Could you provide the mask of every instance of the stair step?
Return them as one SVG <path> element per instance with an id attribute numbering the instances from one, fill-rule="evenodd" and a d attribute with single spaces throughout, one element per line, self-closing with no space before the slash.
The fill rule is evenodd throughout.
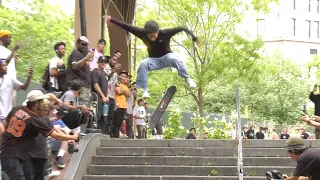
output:
<path id="1" fill-rule="evenodd" d="M 97 155 L 112 156 L 224 156 L 235 157 L 237 154 L 237 148 L 224 148 L 202 147 L 145 147 L 98 147 L 97 150 Z M 249 148 L 248 149 L 244 148 L 243 151 L 243 156 L 252 157 L 288 157 L 287 151 L 283 148 L 261 148 L 257 149 Z"/>
<path id="2" fill-rule="evenodd" d="M 175 140 L 148 140 L 144 139 L 142 140 L 136 139 L 138 140 L 126 139 L 102 139 L 101 142 L 101 146 L 104 147 L 224 147 L 237 148 L 238 144 L 238 140 L 187 140 L 183 139 Z M 243 140 L 243 147 L 246 148 L 262 148 L 271 147 L 280 148 L 285 147 L 285 144 L 286 140 L 276 140 L 278 141 L 272 140 Z M 306 145 L 318 144 L 315 142 L 305 140 Z"/>
<path id="3" fill-rule="evenodd" d="M 162 165 L 164 166 L 156 165 L 90 165 L 88 168 L 88 174 L 95 175 L 182 175 L 189 176 L 187 175 L 194 176 L 210 176 L 212 170 L 217 171 L 217 175 L 232 176 L 237 176 L 237 166 L 172 166 Z M 276 169 L 282 173 L 289 174 L 294 170 L 295 166 L 245 166 L 244 169 L 244 174 L 250 176 L 265 176 L 266 171 Z"/>
<path id="4" fill-rule="evenodd" d="M 84 176 L 83 180 L 237 180 L 240 178 L 237 176 L 151 176 L 133 175 L 88 175 Z M 264 176 L 246 176 L 245 175 L 244 180 L 255 180 L 264 179 L 264 180 L 267 178 Z"/>
<path id="5" fill-rule="evenodd" d="M 170 166 L 174 165 L 193 166 L 228 166 L 237 165 L 237 157 L 220 157 L 186 156 L 181 157 L 177 156 L 119 156 L 93 156 L 92 164 L 101 165 L 165 165 Z M 245 157 L 243 161 L 245 166 L 271 166 L 276 165 L 295 166 L 296 163 L 288 157 Z"/>

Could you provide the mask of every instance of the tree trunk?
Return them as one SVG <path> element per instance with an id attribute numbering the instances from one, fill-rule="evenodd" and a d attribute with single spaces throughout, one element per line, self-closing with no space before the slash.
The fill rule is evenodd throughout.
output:
<path id="1" fill-rule="evenodd" d="M 198 91 L 198 100 L 199 98 L 198 108 L 200 117 L 203 118 L 204 116 L 204 104 L 203 91 L 201 87 L 200 87 Z M 199 127 L 199 139 L 203 139 L 204 135 L 204 126 L 202 122 L 200 122 Z"/>

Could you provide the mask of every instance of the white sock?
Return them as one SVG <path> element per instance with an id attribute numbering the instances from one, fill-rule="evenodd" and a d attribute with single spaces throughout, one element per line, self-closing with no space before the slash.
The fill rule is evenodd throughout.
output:
<path id="1" fill-rule="evenodd" d="M 65 150 L 60 149 L 57 156 L 59 157 L 63 157 L 65 152 Z"/>
<path id="2" fill-rule="evenodd" d="M 80 134 L 81 130 L 81 126 L 79 126 L 75 128 L 74 131 L 75 132 L 79 132 Z"/>

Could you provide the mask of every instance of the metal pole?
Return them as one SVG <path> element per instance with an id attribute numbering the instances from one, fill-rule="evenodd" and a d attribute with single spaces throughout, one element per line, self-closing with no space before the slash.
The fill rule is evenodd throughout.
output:
<path id="1" fill-rule="evenodd" d="M 236 89 L 236 102 L 237 116 L 238 136 L 237 134 L 238 138 L 238 168 L 239 180 L 243 180 L 243 161 L 242 144 L 242 138 L 241 134 L 242 130 L 242 126 L 240 112 L 240 98 L 239 91 L 239 87 L 237 84 Z"/>
<path id="2" fill-rule="evenodd" d="M 85 6 L 84 0 L 79 0 L 80 16 L 80 20 L 81 32 L 81 36 L 87 36 L 86 21 Z"/>

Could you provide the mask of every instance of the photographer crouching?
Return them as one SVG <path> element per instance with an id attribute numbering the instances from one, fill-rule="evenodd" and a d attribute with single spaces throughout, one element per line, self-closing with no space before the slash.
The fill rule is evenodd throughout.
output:
<path id="1" fill-rule="evenodd" d="M 290 136 L 286 143 L 286 147 L 288 154 L 290 158 L 297 162 L 297 165 L 294 172 L 292 176 L 288 177 L 284 177 L 285 180 L 319 180 L 320 178 L 320 149 L 310 149 L 306 147 L 302 138 L 298 136 Z M 307 119 L 307 116 L 304 116 L 305 119 Z"/>

